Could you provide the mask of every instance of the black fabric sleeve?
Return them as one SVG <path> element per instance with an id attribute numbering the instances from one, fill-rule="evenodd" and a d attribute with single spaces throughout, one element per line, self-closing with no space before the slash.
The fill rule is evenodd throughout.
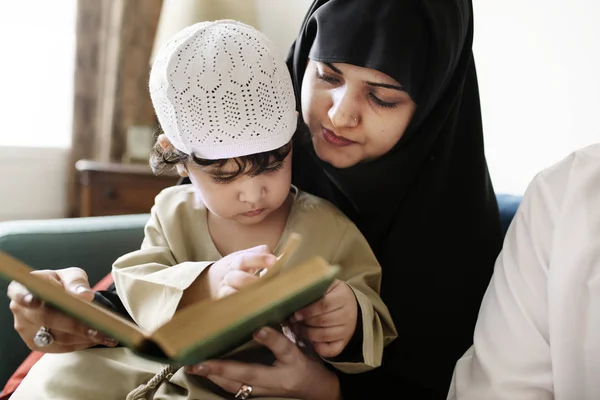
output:
<path id="1" fill-rule="evenodd" d="M 94 302 L 111 310 L 132 321 L 132 319 L 125 308 L 116 291 L 116 289 L 113 282 L 105 291 L 98 291 L 94 293 Z"/>

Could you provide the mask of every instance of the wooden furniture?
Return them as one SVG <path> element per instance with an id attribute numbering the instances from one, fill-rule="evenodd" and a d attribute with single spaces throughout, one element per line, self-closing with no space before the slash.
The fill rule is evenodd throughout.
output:
<path id="1" fill-rule="evenodd" d="M 79 217 L 149 213 L 154 203 L 155 196 L 164 188 L 175 185 L 180 177 L 174 173 L 166 175 L 156 176 L 148 165 L 108 163 L 86 160 L 79 160 L 76 164 L 76 168 L 79 172 L 81 187 Z"/>

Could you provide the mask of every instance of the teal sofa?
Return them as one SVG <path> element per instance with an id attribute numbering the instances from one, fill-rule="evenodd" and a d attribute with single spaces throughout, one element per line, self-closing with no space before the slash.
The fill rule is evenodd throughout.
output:
<path id="1" fill-rule="evenodd" d="M 19 221 L 0 222 L 0 250 L 12 255 L 36 269 L 55 269 L 73 266 L 81 266 L 87 273 L 92 286 L 110 272 L 110 266 L 121 255 L 139 248 L 143 237 L 143 228 L 150 214 L 136 215 L 64 219 Z M 0 391 L 8 379 L 30 351 L 13 328 L 14 324 L 12 314 L 9 309 L 9 300 L 6 294 L 8 283 L 0 279 Z"/>
<path id="2" fill-rule="evenodd" d="M 79 266 L 86 270 L 92 286 L 110 272 L 110 266 L 119 256 L 139 248 L 143 237 L 143 228 L 150 214 L 134 215 L 65 219 L 22 221 L 0 222 L 0 250 L 12 255 L 36 269 L 55 269 L 73 266 Z M 30 352 L 13 328 L 13 318 L 9 308 L 9 300 L 6 295 L 7 282 L 0 280 L 0 345 L 0 390 L 15 370 Z M 503 228 L 506 230 L 520 202 L 520 196 L 506 195 L 497 195 Z"/>

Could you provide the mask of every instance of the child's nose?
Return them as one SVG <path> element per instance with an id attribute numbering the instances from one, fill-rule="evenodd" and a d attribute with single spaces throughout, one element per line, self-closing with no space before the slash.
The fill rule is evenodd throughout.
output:
<path id="1" fill-rule="evenodd" d="M 258 204 L 264 195 L 266 190 L 260 179 L 256 177 L 247 180 L 243 186 L 240 192 L 239 197 L 240 201 L 251 204 Z"/>

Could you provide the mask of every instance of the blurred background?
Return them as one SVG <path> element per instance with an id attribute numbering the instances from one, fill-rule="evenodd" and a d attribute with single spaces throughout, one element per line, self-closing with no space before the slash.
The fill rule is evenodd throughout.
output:
<path id="1" fill-rule="evenodd" d="M 311 0 L 19 0 L 0 0 L 0 121 L 0 220 L 35 219 L 122 214 L 148 212 L 156 193 L 177 181 L 175 176 L 153 177 L 147 165 L 147 155 L 152 144 L 156 122 L 147 90 L 149 67 L 154 51 L 168 37 L 185 26 L 198 21 L 225 18 L 238 19 L 261 30 L 275 42 L 284 58 L 297 33 Z M 475 0 L 475 56 L 479 77 L 487 155 L 494 186 L 498 193 L 521 194 L 536 173 L 576 149 L 600 141 L 596 118 L 600 102 L 600 48 L 597 43 L 600 33 L 600 3 L 594 0 Z"/>

